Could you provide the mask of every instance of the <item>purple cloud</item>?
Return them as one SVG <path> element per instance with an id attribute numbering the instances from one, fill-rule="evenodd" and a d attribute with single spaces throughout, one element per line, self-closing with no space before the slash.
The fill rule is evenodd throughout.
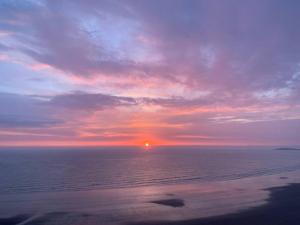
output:
<path id="1" fill-rule="evenodd" d="M 127 97 L 121 97 L 102 94 L 94 94 L 82 93 L 78 92 L 76 93 L 66 94 L 55 96 L 46 104 L 51 105 L 52 105 L 56 107 L 62 107 L 70 109 L 87 110 L 100 110 L 107 107 L 124 106 L 136 105 L 137 103 L 135 99 Z"/>
<path id="2" fill-rule="evenodd" d="M 91 110 L 102 110 L 106 108 L 112 108 L 118 106 L 128 106 L 137 104 L 135 99 L 126 97 L 120 97 L 101 94 L 95 94 L 81 93 L 77 92 L 77 93 L 58 95 L 53 97 L 49 96 L 38 96 L 22 95 L 7 93 L 0 93 L 0 126 L 3 128 L 10 128 L 21 127 L 25 128 L 38 127 L 49 127 L 68 122 L 68 119 L 65 115 L 65 110 L 69 110 L 71 114 L 76 115 L 76 110 L 90 111 Z M 75 109 L 75 113 L 71 111 Z"/>
<path id="3" fill-rule="evenodd" d="M 42 101 L 28 96 L 19 95 L 15 94 L 4 93 L 0 93 L 0 106 L 1 104 L 0 113 L 0 128 L 16 128 L 20 127 L 22 128 L 41 127 L 48 127 L 56 125 L 61 123 L 62 121 L 53 117 L 50 112 L 46 108 L 41 105 Z"/>

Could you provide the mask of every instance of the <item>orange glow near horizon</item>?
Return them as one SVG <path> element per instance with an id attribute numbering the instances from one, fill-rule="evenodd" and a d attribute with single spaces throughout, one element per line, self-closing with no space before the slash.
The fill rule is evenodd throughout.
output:
<path id="1" fill-rule="evenodd" d="M 145 142 L 144 145 L 147 149 L 148 148 L 150 147 L 150 143 L 149 142 Z"/>

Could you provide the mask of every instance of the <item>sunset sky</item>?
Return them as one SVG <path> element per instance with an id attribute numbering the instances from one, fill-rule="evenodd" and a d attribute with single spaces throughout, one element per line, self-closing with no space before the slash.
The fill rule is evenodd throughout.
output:
<path id="1" fill-rule="evenodd" d="M 138 145 L 148 141 L 154 145 L 300 145 L 300 1 L 284 0 L 180 0 L 122 0 L 118 1 L 80 0 L 52 0 L 46 1 L 28 0 L 2 1 L 0 3 L 0 145 L 36 145 L 40 146 L 49 145 Z"/>

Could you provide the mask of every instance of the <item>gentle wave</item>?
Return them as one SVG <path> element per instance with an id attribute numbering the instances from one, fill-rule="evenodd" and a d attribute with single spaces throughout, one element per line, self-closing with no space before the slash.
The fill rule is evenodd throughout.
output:
<path id="1" fill-rule="evenodd" d="M 300 170 L 300 152 L 293 151 L 249 150 L 202 150 L 183 148 L 174 150 L 172 149 L 162 150 L 156 149 L 147 153 L 130 149 L 98 151 L 85 150 L 71 151 L 63 151 L 59 150 L 55 151 L 38 150 L 34 151 L 0 151 L 0 194 L 70 191 L 75 191 L 114 188 L 124 188 L 172 184 L 199 182 L 210 182 L 235 180 L 252 177 L 265 176 Z"/>
<path id="2" fill-rule="evenodd" d="M 148 179 L 145 177 L 140 177 L 140 179 L 144 178 L 144 181 L 138 181 L 133 182 L 125 179 L 122 180 L 118 179 L 114 179 L 114 182 L 101 183 L 88 181 L 84 183 L 78 184 L 71 183 L 58 183 L 54 186 L 49 186 L 45 184 L 36 182 L 37 183 L 31 182 L 25 185 L 19 185 L 12 187 L 1 188 L 1 194 L 24 193 L 44 192 L 69 191 L 83 191 L 99 189 L 118 188 L 127 188 L 136 187 L 157 185 L 176 184 L 194 182 L 202 182 L 225 181 L 236 180 L 246 178 L 262 176 L 268 176 L 272 175 L 300 170 L 300 164 L 295 165 L 273 168 L 268 168 L 238 173 L 220 175 L 212 176 L 197 176 L 195 173 L 194 176 L 177 176 L 162 178 L 152 178 Z"/>

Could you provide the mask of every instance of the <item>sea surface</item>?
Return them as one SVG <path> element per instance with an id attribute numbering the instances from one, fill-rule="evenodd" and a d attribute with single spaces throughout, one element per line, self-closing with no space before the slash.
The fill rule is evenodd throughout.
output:
<path id="1" fill-rule="evenodd" d="M 128 188 L 174 184 L 204 183 L 211 182 L 236 180 L 254 177 L 275 175 L 283 173 L 300 171 L 300 151 L 280 150 L 261 148 L 248 149 L 244 148 L 227 148 L 208 149 L 196 147 L 153 147 L 149 150 L 135 147 L 118 148 L 114 147 L 100 148 L 36 148 L 32 149 L 28 148 L 15 149 L 11 148 L 1 148 L 0 153 L 0 194 L 12 194 L 46 192 L 81 191 L 120 188 Z"/>

